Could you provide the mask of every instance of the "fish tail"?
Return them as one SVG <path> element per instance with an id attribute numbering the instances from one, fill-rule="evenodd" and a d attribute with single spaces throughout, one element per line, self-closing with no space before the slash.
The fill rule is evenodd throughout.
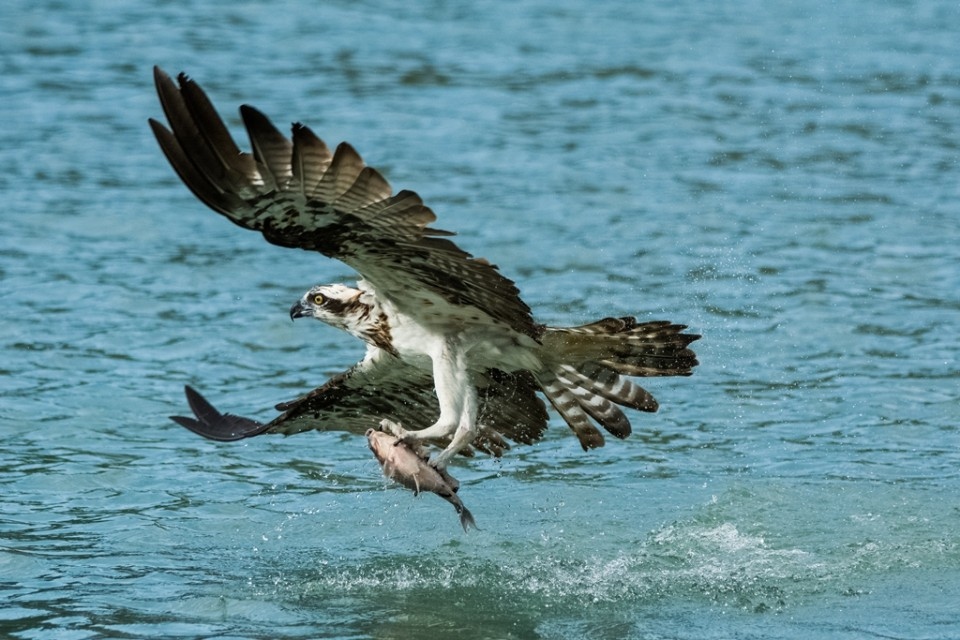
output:
<path id="1" fill-rule="evenodd" d="M 469 532 L 471 527 L 474 529 L 479 530 L 479 529 L 470 511 L 461 503 L 457 509 L 460 515 L 460 522 L 465 532 Z"/>

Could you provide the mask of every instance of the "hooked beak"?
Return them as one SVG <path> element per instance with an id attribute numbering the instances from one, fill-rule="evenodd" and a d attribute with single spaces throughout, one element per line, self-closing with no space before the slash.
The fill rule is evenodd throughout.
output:
<path id="1" fill-rule="evenodd" d="M 295 319 L 309 315 L 309 310 L 301 303 L 303 302 L 299 300 L 291 306 L 290 311 L 290 316 L 291 320 L 295 320 Z"/>

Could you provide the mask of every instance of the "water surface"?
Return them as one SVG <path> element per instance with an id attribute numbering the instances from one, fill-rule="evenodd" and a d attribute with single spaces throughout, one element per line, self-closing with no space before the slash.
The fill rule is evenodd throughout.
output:
<path id="1" fill-rule="evenodd" d="M 0 246 L 0 631 L 12 638 L 167 637 L 410 637 L 766 638 L 957 637 L 960 633 L 960 455 L 957 327 L 960 309 L 960 44 L 956 3 L 686 3 L 493 2 L 79 3 L 12 1 L 0 8 L 0 192 L 4 201 Z M 634 436 L 585 455 L 557 418 L 543 443 L 456 466 L 463 498 L 484 530 L 464 536 L 449 505 L 428 495 L 420 500 L 384 481 L 362 438 L 330 433 L 219 444 L 200 440 L 165 418 L 184 411 L 182 384 L 194 384 L 224 408 L 258 417 L 356 361 L 362 346 L 331 328 L 288 321 L 288 306 L 313 283 L 351 279 L 350 269 L 321 257 L 272 247 L 202 207 L 176 179 L 151 137 L 145 119 L 161 115 L 151 83 L 152 64 L 195 76 L 237 128 L 236 105 L 254 103 L 282 126 L 301 119 L 332 145 L 346 138 L 394 184 L 420 193 L 463 247 L 502 266 L 543 322 L 570 326 L 612 314 L 681 321 L 705 337 L 696 344 L 702 363 L 693 378 L 649 383 L 663 408 L 656 415 L 634 415 Z"/>

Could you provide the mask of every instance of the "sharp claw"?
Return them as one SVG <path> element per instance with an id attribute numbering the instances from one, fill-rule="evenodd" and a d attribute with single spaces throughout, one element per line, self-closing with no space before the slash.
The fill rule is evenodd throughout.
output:
<path id="1" fill-rule="evenodd" d="M 388 419 L 382 419 L 379 426 L 381 431 L 389 433 L 399 438 L 403 438 L 406 437 L 407 433 L 400 424 L 394 422 Z"/>

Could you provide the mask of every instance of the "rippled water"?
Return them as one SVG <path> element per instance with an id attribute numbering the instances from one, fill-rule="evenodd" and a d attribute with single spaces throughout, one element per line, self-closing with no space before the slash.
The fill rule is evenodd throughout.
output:
<path id="1" fill-rule="evenodd" d="M 957 333 L 960 305 L 960 13 L 955 2 L 739 3 L 494 2 L 78 3 L 12 0 L 0 7 L 0 190 L 4 202 L 0 240 L 0 635 L 18 638 L 157 637 L 445 637 L 950 638 L 960 636 L 960 392 Z M 160 112 L 151 84 L 151 65 L 194 75 L 226 114 L 248 101 L 283 123 L 301 119 L 331 143 L 347 138 L 397 186 L 417 190 L 470 252 L 490 258 L 516 280 L 541 321 L 567 325 L 622 313 L 689 323 L 703 364 L 691 379 L 652 381 L 661 413 L 634 417 L 635 436 L 586 455 L 559 423 L 539 445 L 458 465 L 461 493 L 483 531 L 464 536 L 449 505 L 430 496 L 419 499 L 384 482 L 362 439 L 331 433 L 217 444 L 198 439 L 165 418 L 184 411 L 182 384 L 193 383 L 226 408 L 257 417 L 357 360 L 362 347 L 330 328 L 289 322 L 285 310 L 310 284 L 352 277 L 347 268 L 320 257 L 273 247 L 206 210 L 178 183 L 145 125 Z"/>

